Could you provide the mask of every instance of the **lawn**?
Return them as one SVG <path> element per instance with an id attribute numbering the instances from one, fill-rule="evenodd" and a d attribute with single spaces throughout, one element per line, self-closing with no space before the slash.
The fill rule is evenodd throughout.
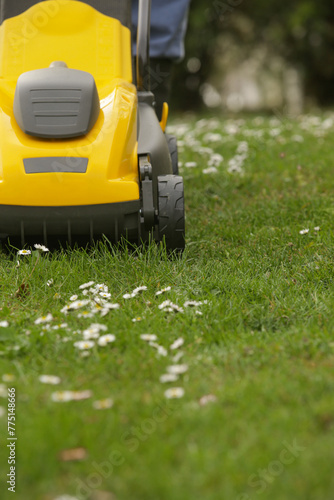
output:
<path id="1" fill-rule="evenodd" d="M 178 136 L 180 168 L 185 184 L 186 210 L 186 250 L 181 258 L 170 258 L 154 244 L 145 249 L 111 248 L 107 242 L 89 251 L 46 253 L 32 249 L 32 255 L 11 256 L 2 252 L 0 263 L 0 359 L 1 499 L 32 500 L 329 500 L 334 498 L 333 452 L 334 446 L 334 294 L 333 290 L 334 224 L 334 114 L 327 114 L 290 119 L 281 117 L 247 117 L 243 119 L 185 116 L 173 121 L 168 131 Z M 7 388 L 15 388 L 15 441 L 7 438 Z M 10 442 L 15 444 L 16 492 L 8 491 Z"/>

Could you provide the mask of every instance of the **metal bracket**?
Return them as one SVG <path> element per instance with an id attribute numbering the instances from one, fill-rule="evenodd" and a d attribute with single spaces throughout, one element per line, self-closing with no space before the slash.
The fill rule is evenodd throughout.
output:
<path id="1" fill-rule="evenodd" d="M 142 202 L 141 217 L 142 215 L 145 230 L 150 231 L 154 227 L 155 223 L 155 213 L 153 193 L 152 166 L 147 155 L 139 157 L 139 171 L 141 184 L 142 196 Z"/>

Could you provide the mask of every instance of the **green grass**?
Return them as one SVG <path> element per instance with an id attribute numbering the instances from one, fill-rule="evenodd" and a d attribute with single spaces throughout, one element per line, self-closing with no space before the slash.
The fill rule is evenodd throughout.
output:
<path id="1" fill-rule="evenodd" d="M 304 116 L 297 120 L 264 118 L 196 120 L 193 116 L 175 120 L 171 129 L 180 139 L 181 174 L 185 177 L 187 246 L 182 259 L 170 259 L 153 244 L 143 251 L 110 250 L 106 244 L 87 252 L 76 251 L 51 255 L 21 257 L 17 267 L 17 259 L 2 253 L 0 263 L 0 321 L 8 320 L 10 326 L 0 328 L 0 375 L 14 374 L 14 382 L 2 381 L 4 397 L 8 386 L 16 388 L 16 499 L 21 500 L 53 500 L 65 493 L 79 499 L 116 500 L 331 500 L 334 495 L 332 464 L 334 441 L 334 339 L 333 246 L 334 186 L 334 123 L 332 114 L 318 117 Z M 91 281 L 109 286 L 110 301 L 121 305 L 103 317 L 78 318 L 78 310 L 66 315 L 60 312 L 74 293 L 83 298 L 79 285 Z M 84 358 L 74 344 L 91 323 L 103 323 L 117 340 L 104 347 L 95 345 Z M 7 440 L 7 399 L 0 399 L 4 414 L 0 419 L 1 439 L 0 460 L 2 473 L 1 498 L 12 498 L 4 479 L 9 470 Z M 176 382 L 163 384 L 158 380 L 179 350 L 184 353 L 178 362 L 189 366 Z M 92 391 L 90 399 L 55 403 L 50 395 L 57 390 Z M 186 300 L 207 301 L 196 308 L 184 308 L 184 312 L 167 314 L 157 307 L 167 298 L 182 307 Z M 167 356 L 159 356 L 156 349 L 139 338 L 142 333 L 157 334 L 159 344 L 169 350 Z M 66 322 L 68 326 L 44 331 L 34 320 L 48 313 L 53 314 L 52 326 Z M 80 447 L 86 451 L 82 460 L 62 461 L 62 451 Z M 168 400 L 163 393 L 172 386 L 184 388 L 184 397 Z M 59 375 L 61 383 L 55 387 L 38 381 L 41 374 Z M 92 402 L 112 397 L 113 407 L 97 411 Z M 143 284 L 148 290 L 127 301 L 122 296 Z M 228 170 L 238 149 L 245 152 L 234 173 Z M 181 336 L 185 344 L 173 352 L 169 346 Z M 199 402 L 204 395 L 214 395 L 216 399 L 203 406 Z M 157 297 L 155 292 L 170 285 L 171 290 Z M 217 172 L 204 173 L 209 166 L 216 166 Z"/>

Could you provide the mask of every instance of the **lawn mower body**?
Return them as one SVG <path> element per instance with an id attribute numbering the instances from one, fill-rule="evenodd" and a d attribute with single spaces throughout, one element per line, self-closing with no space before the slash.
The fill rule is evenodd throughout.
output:
<path id="1" fill-rule="evenodd" d="M 175 174 L 164 130 L 168 111 L 165 105 L 162 122 L 158 121 L 154 109 L 154 97 L 149 89 L 146 76 L 150 1 L 140 1 L 141 19 L 139 25 L 137 65 L 137 86 L 133 82 L 133 60 L 131 52 L 131 32 L 125 21 L 105 14 L 101 5 L 108 11 L 114 2 L 96 2 L 100 7 L 100 11 L 85 2 L 73 0 L 49 0 L 38 2 L 17 0 L 18 15 L 4 19 L 0 29 L 0 238 L 23 245 L 41 242 L 49 246 L 56 243 L 91 243 L 104 236 L 113 243 L 123 237 L 132 242 L 141 242 L 152 238 L 158 241 L 165 240 L 168 249 L 182 249 L 184 245 L 183 179 Z M 115 1 L 114 11 L 123 10 L 126 2 L 118 0 L 118 9 Z"/>

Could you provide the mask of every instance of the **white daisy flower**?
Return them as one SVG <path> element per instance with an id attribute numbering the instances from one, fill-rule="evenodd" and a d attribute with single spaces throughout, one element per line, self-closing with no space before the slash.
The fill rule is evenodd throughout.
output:
<path id="1" fill-rule="evenodd" d="M 91 287 L 93 284 L 94 286 L 94 281 L 90 281 L 87 283 L 85 283 L 79 286 L 79 289 L 83 290 L 84 289 Z"/>
<path id="2" fill-rule="evenodd" d="M 161 383 L 166 383 L 173 382 L 177 380 L 178 380 L 178 376 L 175 374 L 168 373 L 160 376 L 160 379 L 159 379 Z"/>
<path id="3" fill-rule="evenodd" d="M 85 340 L 98 339 L 100 335 L 98 331 L 93 329 L 87 329 L 82 332 L 83 338 Z"/>
<path id="4" fill-rule="evenodd" d="M 229 162 L 228 172 L 232 174 L 235 173 L 242 175 L 244 174 L 244 170 L 242 167 L 243 161 L 239 160 L 235 157 L 236 158 L 232 158 Z"/>
<path id="5" fill-rule="evenodd" d="M 274 128 L 270 130 L 269 133 L 272 137 L 276 137 L 281 134 L 281 129 L 277 128 Z"/>
<path id="6" fill-rule="evenodd" d="M 213 149 L 209 147 L 206 147 L 202 146 L 197 149 L 197 152 L 202 155 L 204 154 L 208 154 L 209 155 L 213 154 Z M 220 154 L 219 156 L 221 156 Z"/>
<path id="7" fill-rule="evenodd" d="M 100 337 L 97 342 L 99 346 L 105 346 L 109 343 L 114 342 L 116 339 L 115 335 L 111 334 L 107 334 Z"/>
<path id="8" fill-rule="evenodd" d="M 157 336 L 154 334 L 141 334 L 140 337 L 142 340 L 150 342 L 155 342 L 153 341 L 157 340 Z"/>
<path id="9" fill-rule="evenodd" d="M 94 297 L 94 299 L 93 299 L 95 304 L 99 305 L 100 307 L 105 306 L 107 302 L 104 298 L 100 297 Z"/>
<path id="10" fill-rule="evenodd" d="M 159 345 L 157 348 L 157 353 L 161 356 L 166 357 L 168 354 L 167 350 L 162 346 Z"/>
<path id="11" fill-rule="evenodd" d="M 120 307 L 121 306 L 117 303 L 107 303 L 103 305 L 103 307 L 100 312 L 101 313 L 101 317 L 103 317 L 109 313 L 109 311 L 119 309 Z"/>
<path id="12" fill-rule="evenodd" d="M 204 406 L 211 402 L 216 402 L 217 400 L 216 396 L 211 394 L 207 395 L 205 395 L 200 398 L 199 403 L 202 406 Z"/>
<path id="13" fill-rule="evenodd" d="M 90 349 L 94 347 L 95 344 L 96 343 L 90 340 L 84 340 L 82 341 L 78 341 L 74 343 L 74 346 L 81 350 L 88 349 Z"/>
<path id="14" fill-rule="evenodd" d="M 188 365 L 184 364 L 179 364 L 181 365 L 174 364 L 176 365 L 171 365 L 167 367 L 167 371 L 168 373 L 177 374 L 177 375 L 185 373 L 188 369 Z"/>
<path id="15" fill-rule="evenodd" d="M 77 300 L 78 299 L 78 295 L 74 294 L 76 295 L 72 295 L 69 300 L 72 301 L 72 302 Z"/>
<path id="16" fill-rule="evenodd" d="M 4 384 L 0 384 L 0 397 L 7 398 L 8 392 L 7 388 Z"/>
<path id="17" fill-rule="evenodd" d="M 105 308 L 103 307 L 102 306 L 102 305 L 96 302 L 93 302 L 91 305 L 91 311 L 95 314 L 99 313 L 100 312 Z"/>
<path id="18" fill-rule="evenodd" d="M 99 293 L 98 290 L 94 289 L 95 288 L 91 288 L 87 289 L 87 288 L 83 290 L 82 293 L 85 296 L 92 295 L 94 296 L 98 294 Z"/>
<path id="19" fill-rule="evenodd" d="M 66 323 L 62 323 L 60 324 L 59 324 L 52 326 L 52 329 L 55 330 L 64 329 L 68 327 L 68 324 Z"/>
<path id="20" fill-rule="evenodd" d="M 108 292 L 109 290 L 107 285 L 103 284 L 97 284 L 96 286 L 95 284 L 95 289 L 99 292 L 109 293 Z"/>
<path id="21" fill-rule="evenodd" d="M 238 154 L 247 153 L 249 149 L 249 146 L 247 142 L 246 141 L 242 141 L 238 144 L 237 151 Z"/>
<path id="22" fill-rule="evenodd" d="M 113 405 L 113 401 L 111 398 L 107 398 L 105 399 L 97 400 L 93 402 L 93 406 L 94 408 L 99 410 L 104 409 L 108 409 L 112 407 Z"/>
<path id="23" fill-rule="evenodd" d="M 302 230 L 301 231 L 300 229 L 299 234 L 303 235 L 308 233 L 309 231 L 309 229 L 307 228 Z"/>
<path id="24" fill-rule="evenodd" d="M 15 376 L 12 374 L 5 374 L 2 376 L 2 380 L 5 382 L 13 382 L 15 380 Z"/>
<path id="25" fill-rule="evenodd" d="M 80 318 L 90 318 L 94 317 L 94 313 L 90 311 L 86 311 L 86 310 L 84 311 L 80 311 L 82 312 L 78 313 L 77 317 Z"/>
<path id="26" fill-rule="evenodd" d="M 108 303 L 104 305 L 104 308 L 111 310 L 115 310 L 120 308 L 120 304 L 116 303 Z"/>
<path id="27" fill-rule="evenodd" d="M 110 311 L 109 309 L 105 308 L 101 308 L 99 312 L 100 312 L 100 316 L 103 317 L 105 317 Z"/>
<path id="28" fill-rule="evenodd" d="M 162 289 L 156 292 L 155 295 L 158 296 L 166 292 L 171 290 L 171 286 L 169 286 L 167 287 Z"/>
<path id="29" fill-rule="evenodd" d="M 74 301 L 70 304 L 68 305 L 68 309 L 71 310 L 76 310 L 84 307 L 91 303 L 90 302 L 90 301 L 86 299 L 82 300 L 78 300 Z"/>
<path id="30" fill-rule="evenodd" d="M 18 351 L 23 347 L 19 345 L 15 345 L 13 346 L 9 346 L 8 345 L 7 350 Z"/>
<path id="31" fill-rule="evenodd" d="M 89 399 L 91 396 L 92 398 L 92 391 L 88 390 L 85 390 L 81 391 L 72 391 L 72 399 L 75 400 L 80 400 Z"/>
<path id="32" fill-rule="evenodd" d="M 58 376 L 50 375 L 40 375 L 39 377 L 39 381 L 42 383 L 54 385 L 60 384 L 61 380 Z"/>
<path id="33" fill-rule="evenodd" d="M 301 143 L 304 142 L 304 138 L 300 135 L 294 135 L 291 137 L 291 141 L 292 139 L 293 141 Z"/>
<path id="34" fill-rule="evenodd" d="M 184 312 L 183 308 L 178 306 L 179 305 L 173 304 L 172 303 L 169 309 L 171 309 L 173 313 L 174 312 L 178 312 L 182 313 Z M 167 312 L 171 312 L 170 310 Z"/>
<path id="35" fill-rule="evenodd" d="M 220 166 L 224 159 L 223 156 L 217 153 L 215 153 L 210 155 L 210 159 L 208 163 L 209 166 Z"/>
<path id="36" fill-rule="evenodd" d="M 178 338 L 178 339 L 174 341 L 172 345 L 170 347 L 171 350 L 173 350 L 177 349 L 183 345 L 184 343 L 184 339 L 182 338 Z"/>
<path id="37" fill-rule="evenodd" d="M 320 226 L 316 226 L 315 228 L 314 226 L 314 231 L 320 231 Z"/>
<path id="38" fill-rule="evenodd" d="M 160 309 L 164 309 L 165 307 L 169 307 L 173 304 L 171 300 L 167 299 L 169 300 L 166 300 L 159 305 L 158 308 Z"/>
<path id="39" fill-rule="evenodd" d="M 53 317 L 51 313 L 46 314 L 48 315 L 41 316 L 41 317 L 36 319 L 34 322 L 36 325 L 41 324 L 47 323 L 52 321 L 53 319 Z"/>
<path id="40" fill-rule="evenodd" d="M 123 295 L 124 300 L 125 299 L 128 299 L 136 297 L 136 294 L 132 293 L 127 293 Z"/>
<path id="41" fill-rule="evenodd" d="M 136 288 L 135 288 L 132 293 L 136 294 L 136 295 L 142 292 L 147 290 L 147 286 L 140 286 Z"/>
<path id="42" fill-rule="evenodd" d="M 204 139 L 205 142 L 221 142 L 223 138 L 223 137 L 221 134 L 217 133 L 209 133 L 205 135 L 203 139 Z"/>
<path id="43" fill-rule="evenodd" d="M 70 312 L 70 306 L 68 305 L 66 305 L 59 311 L 64 314 L 68 314 L 69 310 Z"/>
<path id="44" fill-rule="evenodd" d="M 173 363 L 177 364 L 183 356 L 184 354 L 184 352 L 180 351 L 172 358 Z"/>
<path id="45" fill-rule="evenodd" d="M 163 310 L 166 312 L 183 312 L 183 309 L 175 304 L 173 304 L 170 300 L 166 300 L 157 307 L 161 310 Z"/>
<path id="46" fill-rule="evenodd" d="M 187 161 L 189 162 L 185 162 L 184 166 L 187 168 L 193 168 L 197 167 L 197 162 L 193 161 Z"/>
<path id="47" fill-rule="evenodd" d="M 80 355 L 81 358 L 88 357 L 91 355 L 91 352 L 86 350 L 82 350 L 84 351 L 81 351 L 79 355 Z"/>
<path id="48" fill-rule="evenodd" d="M 168 354 L 167 350 L 162 346 L 153 342 L 149 342 L 149 345 L 157 350 L 157 353 L 161 356 L 166 357 Z"/>
<path id="49" fill-rule="evenodd" d="M 87 399 L 91 397 L 92 396 L 92 392 L 88 390 L 84 391 L 70 391 L 66 390 L 68 391 L 57 391 L 51 394 L 51 399 L 56 402 L 66 402 L 74 400 L 78 400 Z"/>
<path id="50" fill-rule="evenodd" d="M 0 322 L 0 327 L 5 327 L 5 328 L 9 326 L 9 322 L 6 320 Z"/>
<path id="51" fill-rule="evenodd" d="M 48 285 L 46 286 L 50 286 L 49 287 L 53 285 L 54 281 L 55 280 L 52 279 L 48 280 L 46 284 Z"/>
<path id="52" fill-rule="evenodd" d="M 99 294 L 101 297 L 106 299 L 111 297 L 111 294 L 107 292 L 99 292 Z"/>
<path id="53" fill-rule="evenodd" d="M 26 249 L 21 249 L 23 250 L 19 250 L 17 253 L 17 255 L 22 256 L 26 256 L 31 255 L 31 251 Z"/>
<path id="54" fill-rule="evenodd" d="M 142 321 L 142 317 L 135 317 L 137 318 L 133 318 L 132 321 L 132 322 L 136 323 L 134 322 L 138 322 Z"/>
<path id="55" fill-rule="evenodd" d="M 187 301 L 184 303 L 184 307 L 196 307 L 200 306 L 204 304 L 207 304 L 207 301 L 200 301 L 190 300 L 192 301 Z"/>
<path id="56" fill-rule="evenodd" d="M 34 244 L 35 249 L 41 252 L 41 253 L 45 252 L 49 252 L 49 250 L 46 246 L 38 244 Z"/>
<path id="57" fill-rule="evenodd" d="M 197 310 L 195 312 L 196 315 L 203 316 L 203 313 L 201 311 Z"/>
<path id="58" fill-rule="evenodd" d="M 91 324 L 89 328 L 94 329 L 98 331 L 107 331 L 108 329 L 108 327 L 106 325 L 98 323 L 95 323 Z"/>
<path id="59" fill-rule="evenodd" d="M 176 388 L 171 388 L 166 390 L 164 394 L 167 399 L 175 399 L 183 397 L 185 392 L 183 388 L 179 387 L 174 387 Z"/>
<path id="60" fill-rule="evenodd" d="M 51 394 L 51 399 L 55 402 L 67 402 L 72 400 L 73 399 L 73 395 L 72 391 L 56 391 Z"/>
<path id="61" fill-rule="evenodd" d="M 202 170 L 202 173 L 207 175 L 208 174 L 213 174 L 218 172 L 218 170 L 215 166 L 211 166 L 207 168 Z"/>

